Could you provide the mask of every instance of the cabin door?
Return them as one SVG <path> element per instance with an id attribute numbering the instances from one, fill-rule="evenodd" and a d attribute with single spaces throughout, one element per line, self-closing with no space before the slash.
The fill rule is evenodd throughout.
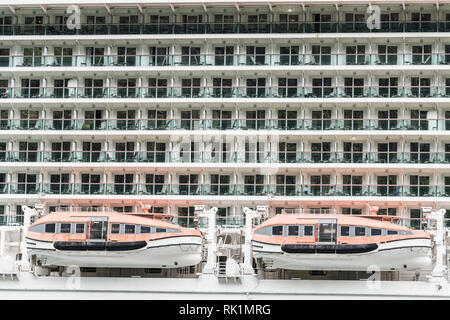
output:
<path id="1" fill-rule="evenodd" d="M 91 217 L 89 225 L 89 240 L 98 241 L 106 241 L 107 239 L 107 232 L 108 218 L 106 217 Z"/>
<path id="2" fill-rule="evenodd" d="M 319 220 L 318 227 L 318 242 L 325 243 L 336 243 L 337 227 L 337 220 L 335 219 L 322 219 L 324 220 Z"/>

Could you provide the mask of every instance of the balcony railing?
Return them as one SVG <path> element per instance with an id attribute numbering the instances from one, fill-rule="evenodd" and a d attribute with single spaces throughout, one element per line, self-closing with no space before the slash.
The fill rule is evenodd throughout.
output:
<path id="1" fill-rule="evenodd" d="M 101 88 L 83 87 L 0 87 L 0 99 L 95 99 L 127 99 L 158 98 L 162 99 L 171 98 L 181 99 L 191 98 L 195 99 L 214 98 L 224 99 L 235 98 L 285 98 L 290 99 L 299 98 L 306 99 L 317 98 L 321 99 L 342 98 L 387 98 L 391 99 L 406 98 L 450 98 L 450 86 L 438 85 L 428 86 L 340 86 L 318 87 L 282 86 L 261 87 L 253 86 L 240 86 L 218 87 L 214 86 L 172 87 L 105 87 Z"/>
<path id="2" fill-rule="evenodd" d="M 152 184 L 118 183 L 24 183 L 8 183 L 0 187 L 0 194 L 15 194 L 30 195 L 35 194 L 80 195 L 158 195 L 197 196 L 283 196 L 307 197 L 316 196 L 325 197 L 329 196 L 372 197 L 450 197 L 450 185 L 396 185 L 338 184 L 285 184 L 281 185 L 269 184 Z"/>
<path id="3" fill-rule="evenodd" d="M 101 119 L 66 119 L 56 118 L 0 119 L 0 130 L 53 130 L 57 131 L 72 130 L 122 130 L 126 131 L 145 130 L 320 130 L 419 130 L 423 131 L 432 130 L 450 130 L 450 118 L 433 118 L 425 118 L 311 118 L 216 118 L 212 119 L 188 118 L 135 118 L 119 119 L 115 118 Z"/>
<path id="4" fill-rule="evenodd" d="M 25 35 L 62 35 L 66 36 L 71 35 L 95 35 L 138 34 L 240 34 L 267 33 L 356 33 L 405 32 L 450 32 L 450 22 L 446 21 L 412 22 L 414 21 L 390 22 L 381 22 L 381 29 L 368 29 L 366 22 L 310 22 L 291 23 L 270 22 L 266 23 L 177 23 L 155 24 L 81 24 L 81 28 L 68 29 L 66 25 L 57 24 L 49 25 L 44 24 L 32 25 L 0 25 L 0 35 L 6 36 Z"/>
<path id="5" fill-rule="evenodd" d="M 303 163 L 333 163 L 410 164 L 450 164 L 450 152 L 426 152 L 422 151 L 408 152 L 379 151 L 375 152 L 357 151 L 350 152 L 334 151 L 281 151 L 277 152 L 259 151 L 184 151 L 177 150 L 165 151 L 42 151 L 0 151 L 0 161 L 5 162 L 23 162 L 27 163 L 40 162 L 66 162 L 89 163 L 130 163 L 134 162 L 145 163 L 252 163 L 282 163 L 286 164 Z"/>
<path id="6" fill-rule="evenodd" d="M 0 67 L 63 67 L 67 68 L 72 67 L 76 68 L 83 67 L 161 67 L 200 66 L 206 67 L 219 66 L 316 66 L 328 65 L 333 66 L 376 65 L 395 65 L 399 66 L 410 65 L 441 65 L 450 64 L 450 52 L 413 54 L 405 52 L 401 53 L 374 53 L 367 52 L 350 54 L 346 53 L 314 54 L 214 54 L 179 55 L 181 54 L 153 55 L 52 55 L 29 56 L 23 55 L 6 55 L 0 56 Z"/>
<path id="7" fill-rule="evenodd" d="M 243 216 L 228 216 L 224 217 L 220 216 L 216 216 L 216 225 L 221 227 L 230 228 L 242 227 L 245 226 L 245 217 Z M 201 228 L 205 228 L 209 225 L 207 219 L 199 219 L 198 223 L 198 227 Z"/>
<path id="8" fill-rule="evenodd" d="M 423 218 L 411 218 L 397 217 L 399 218 L 394 218 L 393 222 L 399 225 L 418 230 L 424 230 L 424 225 L 426 224 L 431 225 L 428 223 L 432 223 L 435 221 Z M 444 222 L 444 226 L 448 228 L 450 227 L 450 219 L 445 217 Z"/>
<path id="9" fill-rule="evenodd" d="M 241 216 L 229 216 L 225 217 L 216 217 L 216 225 L 223 227 L 243 227 L 245 224 L 245 218 Z M 394 222 L 399 225 L 414 229 L 421 230 L 423 229 L 424 223 L 429 220 L 422 218 L 412 218 L 394 217 Z M 0 226 L 22 226 L 24 222 L 24 215 L 0 215 Z M 184 220 L 190 219 L 194 219 L 192 217 L 176 216 L 178 223 L 183 224 L 188 223 Z M 207 227 L 207 222 L 203 218 L 198 221 L 197 227 L 203 228 Z M 446 227 L 450 227 L 450 219 L 444 219 L 444 223 Z M 193 221 L 189 221 L 189 227 L 193 227 L 195 226 Z M 92 210 L 83 210 L 86 211 L 94 211 L 99 209 L 97 208 L 92 208 Z"/>
<path id="10" fill-rule="evenodd" d="M 22 215 L 0 215 L 0 226 L 19 226 L 23 225 L 24 220 L 24 216 Z"/>

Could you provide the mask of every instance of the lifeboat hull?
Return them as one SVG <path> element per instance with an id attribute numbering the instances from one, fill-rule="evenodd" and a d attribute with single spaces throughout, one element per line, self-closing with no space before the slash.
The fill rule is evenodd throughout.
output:
<path id="1" fill-rule="evenodd" d="M 36 255 L 38 260 L 40 260 L 43 266 L 68 266 L 91 267 L 120 268 L 175 268 L 195 265 L 201 262 L 202 254 L 202 241 L 201 237 L 195 236 L 184 236 L 180 237 L 171 237 L 154 240 L 147 242 L 143 241 L 129 242 L 48 242 L 27 238 L 27 248 L 30 255 Z"/>
<path id="2" fill-rule="evenodd" d="M 426 268 L 431 266 L 431 243 L 430 239 L 424 238 L 413 238 L 392 241 L 378 244 L 352 245 L 338 245 L 330 244 L 320 245 L 316 244 L 308 245 L 279 245 L 253 241 L 253 254 L 255 258 L 262 258 L 265 264 L 267 269 L 310 270 L 351 271 L 361 271 L 376 270 L 383 271 L 406 270 L 416 270 Z"/>

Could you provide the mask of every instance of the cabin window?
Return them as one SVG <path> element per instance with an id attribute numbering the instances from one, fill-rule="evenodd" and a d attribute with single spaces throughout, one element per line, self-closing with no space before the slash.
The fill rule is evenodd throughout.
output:
<path id="1" fill-rule="evenodd" d="M 396 230 L 387 230 L 387 235 L 398 235 L 398 231 Z"/>
<path id="2" fill-rule="evenodd" d="M 166 229 L 164 228 L 156 228 L 156 233 L 162 233 L 166 232 Z"/>
<path id="3" fill-rule="evenodd" d="M 111 234 L 119 234 L 120 230 L 120 224 L 111 224 Z"/>
<path id="4" fill-rule="evenodd" d="M 272 229 L 272 235 L 277 236 L 281 236 L 283 233 L 283 226 L 273 226 Z"/>
<path id="5" fill-rule="evenodd" d="M 304 229 L 304 236 L 313 236 L 313 226 L 305 226 Z"/>
<path id="6" fill-rule="evenodd" d="M 291 236 L 298 236 L 299 234 L 299 226 L 289 226 L 288 229 L 288 235 Z"/>
<path id="7" fill-rule="evenodd" d="M 125 225 L 125 234 L 134 234 L 135 232 L 135 225 Z"/>
<path id="8" fill-rule="evenodd" d="M 376 229 L 372 228 L 371 231 L 371 236 L 381 236 L 382 234 L 382 230 L 380 229 Z"/>
<path id="9" fill-rule="evenodd" d="M 341 234 L 339 235 L 344 236 L 350 236 L 350 226 L 341 226 L 340 229 Z"/>
<path id="10" fill-rule="evenodd" d="M 139 231 L 143 234 L 146 233 L 150 233 L 151 228 L 147 226 L 141 226 L 141 231 Z"/>
<path id="11" fill-rule="evenodd" d="M 76 226 L 76 233 L 79 234 L 84 233 L 84 224 L 80 223 L 77 223 Z"/>
<path id="12" fill-rule="evenodd" d="M 71 224 L 69 223 L 61 223 L 60 228 L 60 233 L 70 233 L 71 229 Z"/>
<path id="13" fill-rule="evenodd" d="M 365 236 L 366 234 L 366 232 L 365 227 L 355 227 L 355 236 Z"/>
<path id="14" fill-rule="evenodd" d="M 55 233 L 55 223 L 49 223 L 45 225 L 45 233 Z"/>

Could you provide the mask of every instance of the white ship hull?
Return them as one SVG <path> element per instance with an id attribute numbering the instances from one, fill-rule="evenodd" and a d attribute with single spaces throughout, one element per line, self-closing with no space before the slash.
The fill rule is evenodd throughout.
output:
<path id="1" fill-rule="evenodd" d="M 372 270 L 377 271 L 410 270 L 417 270 L 431 266 L 431 243 L 429 239 L 406 239 L 380 244 L 376 250 L 364 253 L 340 254 L 295 253 L 286 253 L 281 250 L 281 245 L 276 245 L 253 241 L 253 254 L 255 258 L 262 258 L 268 269 L 307 270 L 362 271 Z"/>
<path id="2" fill-rule="evenodd" d="M 201 262 L 202 242 L 201 237 L 189 236 L 166 238 L 151 241 L 143 248 L 135 250 L 125 251 L 66 251 L 56 250 L 53 243 L 27 239 L 27 246 L 29 255 L 36 255 L 38 260 L 40 260 L 43 266 L 68 266 L 75 265 L 80 267 L 137 268 L 175 268 L 195 265 Z"/>
<path id="3" fill-rule="evenodd" d="M 121 300 L 134 299 L 173 300 L 247 300 L 253 303 L 257 300 L 342 299 L 421 299 L 450 299 L 450 286 L 444 286 L 441 290 L 437 290 L 435 283 L 427 281 L 380 281 L 377 286 L 370 286 L 367 281 L 327 280 L 261 280 L 252 275 L 242 276 L 239 282 L 230 284 L 226 282 L 218 281 L 214 275 L 203 275 L 197 278 L 184 279 L 164 278 L 134 278 L 82 277 L 77 279 L 72 277 L 36 276 L 29 273 L 20 273 L 17 280 L 9 280 L 0 281 L 0 299 L 4 300 L 11 299 L 48 299 L 52 300 L 73 299 L 117 299 Z"/>

